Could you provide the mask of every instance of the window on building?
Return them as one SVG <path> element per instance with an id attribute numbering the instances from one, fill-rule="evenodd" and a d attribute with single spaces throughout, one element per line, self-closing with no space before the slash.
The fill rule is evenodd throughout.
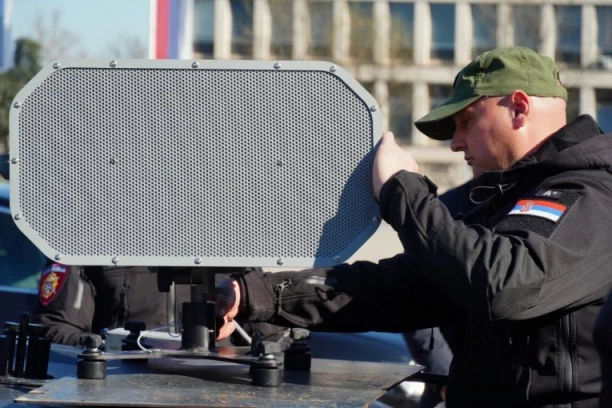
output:
<path id="1" fill-rule="evenodd" d="M 430 4 L 431 17 L 432 21 L 432 40 L 431 57 L 435 60 L 453 63 L 454 59 L 454 47 L 455 25 L 455 8 L 454 4 Z"/>
<path id="2" fill-rule="evenodd" d="M 408 144 L 411 142 L 412 125 L 413 121 L 412 114 L 412 89 L 411 85 L 402 83 L 389 83 L 388 87 L 389 91 L 389 99 L 388 103 L 389 109 L 388 115 L 389 119 L 389 128 L 394 134 L 399 143 Z"/>
<path id="3" fill-rule="evenodd" d="M 198 54 L 202 57 L 212 56 L 214 52 L 214 0 L 198 0 L 194 2 L 194 53 Z"/>
<path id="4" fill-rule="evenodd" d="M 253 41 L 253 0 L 230 0 L 232 16 L 232 37 L 231 46 L 232 54 L 236 54 L 248 58 L 252 57 Z"/>
<path id="5" fill-rule="evenodd" d="M 413 3 L 390 3 L 391 26 L 390 35 L 390 57 L 393 59 L 409 62 L 413 61 L 413 38 L 414 16 L 414 7 Z"/>
<path id="6" fill-rule="evenodd" d="M 453 88 L 452 85 L 440 84 L 429 84 L 430 110 L 435 108 L 439 106 L 444 102 L 448 100 L 451 96 Z M 439 144 L 446 145 L 450 145 L 450 140 L 441 142 Z"/>
<path id="7" fill-rule="evenodd" d="M 581 27 L 581 6 L 555 6 L 556 28 L 556 32 L 557 40 L 555 57 L 557 62 L 565 63 L 570 66 L 576 66 L 580 64 Z"/>
<path id="8" fill-rule="evenodd" d="M 351 23 L 350 46 L 349 50 L 350 56 L 358 62 L 367 62 L 372 61 L 373 55 L 372 45 L 373 31 L 373 4 L 370 2 L 350 2 L 349 7 L 350 19 Z"/>
<path id="9" fill-rule="evenodd" d="M 596 105 L 597 103 L 596 113 L 597 117 L 596 118 L 599 125 L 604 132 L 612 132 L 612 89 L 600 89 L 596 91 Z"/>
<path id="10" fill-rule="evenodd" d="M 327 57 L 331 56 L 331 52 L 333 33 L 333 2 L 310 1 L 308 2 L 311 21 L 311 38 L 309 50 L 309 55 Z"/>
<path id="11" fill-rule="evenodd" d="M 453 90 L 452 85 L 438 84 L 430 84 L 429 87 L 430 109 L 434 109 L 450 98 Z"/>
<path id="12" fill-rule="evenodd" d="M 580 115 L 580 92 L 579 88 L 568 88 L 568 99 L 566 107 L 566 114 L 568 122 L 571 121 Z"/>
<path id="13" fill-rule="evenodd" d="M 597 18 L 598 22 L 598 46 L 600 55 L 612 56 L 612 7 L 608 6 L 602 6 L 600 7 L 596 7 Z M 610 67 L 612 70 L 612 61 Z"/>
<path id="14" fill-rule="evenodd" d="M 269 0 L 272 23 L 271 53 L 278 57 L 289 58 L 292 56 L 293 20 L 293 1 L 279 0 Z"/>
<path id="15" fill-rule="evenodd" d="M 514 38 L 514 44 L 517 46 L 524 46 L 535 50 L 539 49 L 541 41 L 541 35 L 540 31 L 541 23 L 541 7 L 538 5 L 514 5 L 512 8 L 512 15 Z"/>
<path id="16" fill-rule="evenodd" d="M 475 4 L 471 6 L 473 25 L 473 57 L 496 47 L 497 43 L 497 6 L 488 4 Z"/>

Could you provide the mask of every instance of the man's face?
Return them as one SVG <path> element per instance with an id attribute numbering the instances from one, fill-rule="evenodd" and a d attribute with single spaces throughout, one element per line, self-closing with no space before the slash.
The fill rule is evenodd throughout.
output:
<path id="1" fill-rule="evenodd" d="M 502 103 L 503 97 L 491 97 L 480 99 L 452 117 L 455 123 L 455 128 L 450 147 L 453 152 L 463 152 L 467 164 L 483 171 L 493 171 L 506 169 L 516 161 L 515 152 L 517 143 L 519 139 L 514 129 L 510 109 Z"/>

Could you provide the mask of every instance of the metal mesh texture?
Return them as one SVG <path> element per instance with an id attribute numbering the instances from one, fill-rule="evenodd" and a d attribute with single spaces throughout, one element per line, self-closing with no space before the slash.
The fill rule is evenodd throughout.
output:
<path id="1" fill-rule="evenodd" d="M 24 101 L 18 116 L 19 158 L 19 201 L 24 220 L 48 245 L 60 254 L 82 257 L 99 256 L 123 256 L 161 259 L 165 257 L 206 258 L 269 258 L 273 264 L 279 258 L 307 258 L 334 257 L 357 239 L 378 211 L 371 192 L 372 120 L 367 106 L 340 78 L 322 71 L 288 71 L 65 68 L 50 74 Z"/>

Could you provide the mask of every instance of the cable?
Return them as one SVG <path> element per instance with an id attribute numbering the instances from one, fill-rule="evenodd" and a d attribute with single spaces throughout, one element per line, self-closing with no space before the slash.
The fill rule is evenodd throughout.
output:
<path id="1" fill-rule="evenodd" d="M 173 321 L 169 323 L 168 327 L 168 334 L 169 336 L 174 338 L 178 338 L 182 336 L 182 331 L 179 324 Z M 169 329 L 173 327 L 178 328 L 175 333 L 171 332 Z"/>
<path id="2" fill-rule="evenodd" d="M 148 349 L 143 346 L 140 342 L 141 338 L 143 338 L 146 334 L 150 332 L 164 330 L 164 329 L 168 329 L 168 334 L 172 337 L 180 337 L 180 333 L 178 336 L 172 336 L 169 329 L 177 325 L 174 321 L 168 325 L 164 326 L 163 326 L 149 330 L 141 331 L 136 341 L 137 344 L 140 349 L 149 353 L 157 352 L 161 350 L 162 349 Z"/>
<path id="3" fill-rule="evenodd" d="M 151 353 L 162 350 L 160 349 L 146 349 L 140 342 L 141 338 L 143 338 L 147 333 L 155 331 L 159 331 L 164 329 L 168 329 L 168 334 L 172 337 L 180 337 L 181 334 L 175 335 L 171 334 L 169 329 L 177 325 L 174 321 L 168 325 L 163 326 L 149 330 L 141 331 L 136 341 L 139 348 L 144 351 Z M 236 330 L 250 346 L 251 342 L 252 344 L 252 339 L 244 329 L 240 326 L 236 320 L 233 320 Z"/>

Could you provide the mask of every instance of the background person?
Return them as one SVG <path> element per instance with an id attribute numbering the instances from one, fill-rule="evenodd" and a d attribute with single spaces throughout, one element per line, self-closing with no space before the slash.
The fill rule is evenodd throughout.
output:
<path id="1" fill-rule="evenodd" d="M 106 329 L 123 328 L 128 321 L 143 321 L 147 330 L 166 326 L 180 318 L 182 302 L 190 302 L 190 286 L 182 284 L 174 284 L 168 293 L 158 291 L 157 275 L 145 267 L 131 267 L 69 266 L 49 261 L 41 273 L 38 302 L 34 312 L 33 321 L 41 322 L 46 338 L 55 343 L 78 346 L 80 337 L 90 334 L 100 334 Z M 283 345 L 290 340 L 288 336 L 283 336 L 286 329 L 266 323 L 247 324 L 243 327 L 249 335 L 255 330 L 261 332 L 265 340 L 276 341 L 282 337 Z M 216 279 L 226 279 L 230 273 L 244 273 L 252 268 L 220 268 Z M 239 345 L 247 344 L 237 334 L 231 339 Z"/>

